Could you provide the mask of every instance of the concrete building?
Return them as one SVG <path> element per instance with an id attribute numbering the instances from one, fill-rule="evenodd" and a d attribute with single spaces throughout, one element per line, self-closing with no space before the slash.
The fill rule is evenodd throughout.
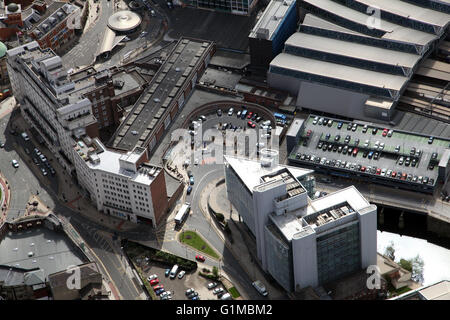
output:
<path id="1" fill-rule="evenodd" d="M 316 287 L 346 276 L 372 265 L 376 265 L 376 206 L 370 204 L 353 186 L 314 200 L 308 196 L 307 188 L 301 183 L 302 179 L 311 174 L 311 170 L 276 165 L 276 161 L 266 161 L 258 162 L 225 156 L 225 173 L 228 197 L 254 236 L 257 247 L 257 256 L 263 270 L 268 273 L 288 292 L 298 291 L 308 286 Z"/>
<path id="2" fill-rule="evenodd" d="M 168 207 L 168 200 L 165 181 L 164 170 L 160 167 L 153 166 L 148 163 L 147 153 L 145 148 L 136 147 L 133 151 L 122 153 L 106 149 L 98 139 L 91 139 L 87 136 L 78 141 L 73 149 L 75 164 L 77 168 L 77 177 L 81 184 L 87 191 L 93 202 L 97 204 L 97 209 L 109 215 L 135 222 L 146 223 L 154 227 L 160 222 Z"/>
<path id="3" fill-rule="evenodd" d="M 193 39 L 181 38 L 168 56 L 166 56 L 159 69 L 144 91 L 110 140 L 107 145 L 113 148 L 130 151 L 137 147 L 147 148 L 150 155 L 154 151 L 156 146 L 163 138 L 169 127 L 192 93 L 197 81 L 202 75 L 215 51 L 215 47 L 212 42 L 202 41 Z"/>
<path id="4" fill-rule="evenodd" d="M 80 288 L 69 289 L 67 285 L 67 280 L 73 274 L 65 270 L 58 272 L 49 275 L 49 285 L 53 300 L 81 300 L 102 298 L 107 299 L 106 293 L 102 291 L 102 275 L 99 270 L 97 264 L 94 262 L 90 262 L 78 266 L 80 274 Z"/>
<path id="5" fill-rule="evenodd" d="M 409 291 L 399 296 L 389 299 L 392 300 L 450 300 L 450 280 L 443 280 L 436 283 L 430 285 L 424 286 L 415 290 Z"/>
<path id="6" fill-rule="evenodd" d="M 91 92 L 98 93 L 94 88 L 102 85 L 101 75 L 94 79 L 77 78 L 73 80 L 69 77 L 61 62 L 61 58 L 50 49 L 40 49 L 36 41 L 8 51 L 8 68 L 14 95 L 21 106 L 20 110 L 24 118 L 43 138 L 45 143 L 66 171 L 75 177 L 99 210 L 118 217 L 136 222 L 145 222 L 155 226 L 167 209 L 167 197 L 164 176 L 161 169 L 147 163 L 147 153 L 145 148 L 134 148 L 127 153 L 106 149 L 100 141 L 95 139 L 98 135 L 98 123 L 93 113 L 92 103 L 88 96 L 96 103 L 96 99 L 91 96 Z M 103 96 L 94 95 L 102 102 Z"/>
<path id="7" fill-rule="evenodd" d="M 367 25 L 371 17 L 366 10 L 371 6 L 363 0 L 345 2 L 328 0 L 301 0 L 299 4 L 301 11 L 301 24 L 298 31 L 285 42 L 284 50 L 271 61 L 267 81 L 271 87 L 286 91 L 297 96 L 297 107 L 364 120 L 372 119 L 391 121 L 396 117 L 396 106 L 407 86 L 409 81 L 421 64 L 438 46 L 447 37 L 450 20 L 449 5 L 442 3 L 443 10 L 438 10 L 431 2 L 415 4 L 397 0 L 393 1 L 378 0 L 372 4 L 380 7 L 381 15 L 380 23 L 373 26 Z"/>
<path id="8" fill-rule="evenodd" d="M 219 1 L 211 0 L 178 0 L 182 3 L 196 8 L 203 9 L 207 9 L 216 11 L 225 12 L 241 15 L 250 15 L 252 11 L 258 2 L 258 0 L 217 0 Z"/>
<path id="9" fill-rule="evenodd" d="M 297 0 L 272 0 L 267 6 L 263 13 L 256 23 L 249 35 L 249 47 L 251 59 L 251 65 L 255 67 L 261 67 L 267 69 L 271 61 L 277 54 L 281 53 L 285 41 L 296 31 L 298 19 Z"/>

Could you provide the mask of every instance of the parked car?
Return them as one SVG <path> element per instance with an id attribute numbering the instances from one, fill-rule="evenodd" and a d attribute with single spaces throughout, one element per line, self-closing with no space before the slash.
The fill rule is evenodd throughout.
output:
<path id="1" fill-rule="evenodd" d="M 13 159 L 11 162 L 13 167 L 16 168 L 20 167 L 19 166 L 19 164 L 17 160 Z"/>
<path id="2" fill-rule="evenodd" d="M 228 112 L 228 116 L 232 116 L 234 111 L 233 107 L 232 109 L 231 107 Z"/>
<path id="3" fill-rule="evenodd" d="M 192 175 L 189 179 L 191 185 L 195 184 L 194 183 L 194 178 Z"/>
<path id="4" fill-rule="evenodd" d="M 220 287 L 221 288 L 216 288 L 212 291 L 214 295 L 216 295 L 224 292 L 224 289 Z"/>
<path id="5" fill-rule="evenodd" d="M 195 259 L 201 262 L 204 262 L 206 260 L 204 256 L 197 254 L 195 257 Z"/>
<path id="6" fill-rule="evenodd" d="M 195 289 L 194 288 L 191 288 L 187 289 L 185 293 L 186 295 L 187 296 L 188 296 L 194 292 L 195 292 Z"/>
<path id="7" fill-rule="evenodd" d="M 153 274 L 147 277 L 147 281 L 150 281 L 158 278 L 159 277 L 155 274 Z"/>
<path id="8" fill-rule="evenodd" d="M 212 283 L 208 283 L 207 287 L 209 288 L 207 289 L 211 289 L 215 288 L 218 284 L 217 282 L 210 282 Z"/>
<path id="9" fill-rule="evenodd" d="M 158 285 L 153 286 L 153 290 L 155 291 L 161 289 L 165 288 L 164 287 L 164 285 L 160 284 L 156 284 Z"/>
<path id="10" fill-rule="evenodd" d="M 222 115 L 222 110 L 220 109 L 217 110 L 217 114 L 220 118 Z"/>
<path id="11" fill-rule="evenodd" d="M 192 191 L 192 186 L 189 186 L 187 189 L 187 195 L 189 195 Z"/>
<path id="12" fill-rule="evenodd" d="M 168 277 L 170 273 L 170 269 L 169 268 L 165 270 L 165 277 Z"/>
<path id="13" fill-rule="evenodd" d="M 151 286 L 158 284 L 159 282 L 159 280 L 158 279 L 154 279 L 150 281 L 150 285 L 153 285 Z"/>
<path id="14" fill-rule="evenodd" d="M 186 272 L 183 270 L 179 272 L 178 277 L 180 279 L 182 279 L 184 276 Z"/>

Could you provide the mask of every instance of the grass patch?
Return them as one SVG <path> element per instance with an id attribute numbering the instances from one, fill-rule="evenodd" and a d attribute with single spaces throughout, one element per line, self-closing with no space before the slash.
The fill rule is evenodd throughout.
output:
<path id="1" fill-rule="evenodd" d="M 143 275 L 142 270 L 138 267 L 136 267 L 136 271 L 137 270 L 142 282 L 143 282 L 147 290 L 150 295 L 152 300 L 157 300 L 157 297 L 153 289 Z"/>
<path id="2" fill-rule="evenodd" d="M 179 241 L 196 249 L 214 258 L 219 259 L 219 256 L 196 232 L 192 231 L 185 231 L 181 233 L 179 237 Z"/>
<path id="3" fill-rule="evenodd" d="M 228 290 L 232 297 L 232 298 L 236 299 L 236 298 L 240 297 L 240 293 L 238 291 L 235 287 L 232 287 Z"/>

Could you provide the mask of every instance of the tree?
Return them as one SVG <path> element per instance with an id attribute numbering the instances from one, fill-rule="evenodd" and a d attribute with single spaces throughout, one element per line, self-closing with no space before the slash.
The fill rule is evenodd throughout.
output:
<path id="1" fill-rule="evenodd" d="M 217 279 L 218 275 L 218 268 L 215 266 L 214 265 L 212 272 L 215 278 L 216 277 Z"/>
<path id="2" fill-rule="evenodd" d="M 410 260 L 402 259 L 404 258 L 400 259 L 399 265 L 404 269 L 408 270 L 408 271 L 412 272 L 413 268 L 412 267 L 411 258 Z"/>
<path id="3" fill-rule="evenodd" d="M 384 255 L 386 256 L 393 261 L 395 260 L 395 252 L 394 243 L 391 241 L 390 243 L 385 249 Z"/>
<path id="4" fill-rule="evenodd" d="M 411 276 L 412 280 L 417 281 L 415 282 L 423 283 L 424 279 L 423 273 L 424 269 L 424 262 L 422 258 L 418 255 L 417 256 L 410 260 L 412 267 L 412 274 Z"/>

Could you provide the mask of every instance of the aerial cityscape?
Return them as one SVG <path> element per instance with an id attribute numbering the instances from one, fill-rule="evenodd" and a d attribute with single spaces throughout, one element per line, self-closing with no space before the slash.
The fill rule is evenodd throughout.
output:
<path id="1" fill-rule="evenodd" d="M 450 300 L 450 0 L 5 0 L 0 2 L 0 300 L 156 300 L 155 304 L 177 301 L 173 314 L 205 316 L 247 314 L 272 315 L 274 300 Z M 227 308 L 212 309 L 190 300 L 211 300 Z"/>

